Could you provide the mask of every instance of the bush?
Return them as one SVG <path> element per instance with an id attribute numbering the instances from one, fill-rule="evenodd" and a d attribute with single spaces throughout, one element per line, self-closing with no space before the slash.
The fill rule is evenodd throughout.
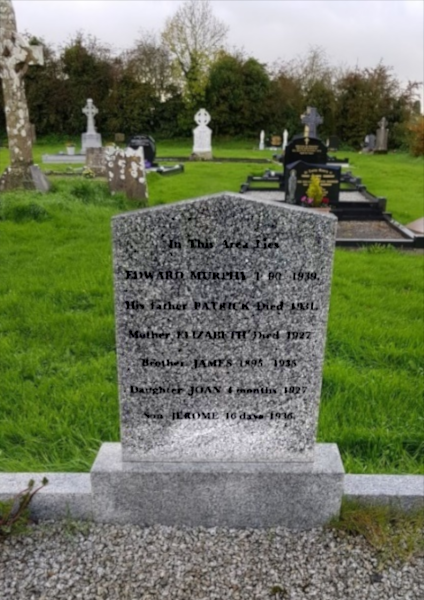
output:
<path id="1" fill-rule="evenodd" d="M 422 115 L 416 117 L 412 123 L 408 127 L 410 134 L 410 151 L 413 156 L 424 156 L 424 116 Z"/>

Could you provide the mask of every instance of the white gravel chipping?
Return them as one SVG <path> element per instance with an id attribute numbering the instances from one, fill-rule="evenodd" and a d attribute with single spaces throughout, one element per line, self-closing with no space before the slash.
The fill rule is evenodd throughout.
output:
<path id="1" fill-rule="evenodd" d="M 377 556 L 362 538 L 341 536 L 331 530 L 317 529 L 307 532 L 292 532 L 279 528 L 271 530 L 242 530 L 162 527 L 144 528 L 127 526 L 61 523 L 38 524 L 30 533 L 0 541 L 0 600 L 151 600 L 155 599 L 186 600 L 287 600 L 424 600 L 424 557 L 405 565 L 398 563 L 379 570 Z"/>

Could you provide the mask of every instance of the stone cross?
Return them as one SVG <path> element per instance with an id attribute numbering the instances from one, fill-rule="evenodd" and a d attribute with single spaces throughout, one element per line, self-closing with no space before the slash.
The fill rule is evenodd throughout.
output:
<path id="1" fill-rule="evenodd" d="M 387 126 L 388 123 L 386 118 L 384 116 L 378 124 L 383 131 Z"/>
<path id="2" fill-rule="evenodd" d="M 376 143 L 374 152 L 379 153 L 387 153 L 388 143 L 388 129 L 386 129 L 388 123 L 385 117 L 383 117 L 378 124 L 379 128 L 376 133 Z"/>
<path id="3" fill-rule="evenodd" d="M 209 123 L 211 119 L 210 114 L 203 108 L 201 108 L 196 114 L 194 118 L 195 122 L 200 126 L 207 126 Z"/>
<path id="4" fill-rule="evenodd" d="M 87 117 L 87 133 L 96 133 L 94 118 L 96 114 L 97 115 L 99 111 L 95 106 L 92 99 L 87 99 L 87 105 L 81 110 Z"/>
<path id="5" fill-rule="evenodd" d="M 285 129 L 283 134 L 283 138 L 282 151 L 284 152 L 288 143 L 288 131 L 289 130 Z"/>
<path id="6" fill-rule="evenodd" d="M 323 118 L 319 114 L 315 107 L 307 107 L 306 113 L 301 116 L 301 121 L 305 126 L 305 137 L 309 137 L 316 138 L 317 136 L 317 125 L 323 124 Z M 306 132 L 306 127 L 309 129 Z"/>
<path id="7" fill-rule="evenodd" d="M 10 155 L 10 166 L 3 175 L 0 181 L 0 189 L 14 189 L 22 187 L 33 189 L 37 186 L 33 179 L 33 172 L 30 168 L 33 164 L 31 128 L 23 78 L 30 65 L 43 65 L 43 54 L 41 46 L 31 45 L 22 35 L 17 32 L 16 18 L 11 0 L 0 0 L 0 74 L 3 90 L 7 132 Z"/>
<path id="8" fill-rule="evenodd" d="M 193 146 L 192 159 L 211 160 L 212 158 L 212 146 L 211 142 L 212 138 L 212 131 L 208 126 L 209 121 L 210 123 L 211 118 L 210 114 L 202 107 L 195 115 L 194 119 L 198 126 L 193 129 L 193 138 L 194 136 Z"/>

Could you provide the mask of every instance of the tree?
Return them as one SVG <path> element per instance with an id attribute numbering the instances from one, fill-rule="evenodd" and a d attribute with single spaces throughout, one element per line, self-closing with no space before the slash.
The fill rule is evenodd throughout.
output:
<path id="1" fill-rule="evenodd" d="M 165 28 L 162 34 L 162 39 L 174 58 L 174 66 L 182 81 L 183 93 L 188 107 L 192 110 L 200 107 L 203 102 L 206 83 L 209 68 L 222 48 L 229 28 L 214 16 L 209 0 L 187 0 L 178 9 L 173 17 L 167 19 Z"/>
<path id="2" fill-rule="evenodd" d="M 265 66 L 253 58 L 244 59 L 240 54 L 233 55 L 222 53 L 211 67 L 205 94 L 208 108 L 213 115 L 214 133 L 230 135 L 251 134 L 256 136 L 260 130 L 268 124 L 268 116 L 264 108 L 269 90 L 270 82 Z"/>
<path id="3" fill-rule="evenodd" d="M 140 38 L 135 42 L 135 46 L 127 52 L 124 58 L 127 68 L 138 82 L 143 83 L 149 83 L 153 88 L 155 93 L 161 100 L 165 100 L 175 88 L 175 84 L 173 76 L 172 61 L 171 55 L 169 49 L 164 43 L 159 40 L 154 32 L 143 31 Z"/>

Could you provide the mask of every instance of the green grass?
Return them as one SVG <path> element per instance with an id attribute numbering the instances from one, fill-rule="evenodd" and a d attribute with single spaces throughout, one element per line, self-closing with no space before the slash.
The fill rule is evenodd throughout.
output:
<path id="1" fill-rule="evenodd" d="M 118 441 L 119 431 L 113 303 L 110 222 L 112 216 L 133 207 L 122 195 L 110 196 L 105 182 L 53 177 L 53 192 L 44 196 L 34 192 L 2 194 L 0 204 L 0 471 L 88 471 L 102 441 Z M 423 255 L 376 248 L 367 251 L 336 250 L 318 438 L 322 441 L 338 443 L 348 473 L 424 473 L 423 356 Z M 234 164 L 186 163 L 186 173 L 165 179 L 154 173 L 148 176 L 150 206 L 225 190 L 236 191 L 249 172 L 257 171 L 258 165 Z M 423 162 L 398 155 L 371 157 L 354 155 L 355 171 L 368 184 L 363 169 L 369 168 L 369 180 L 373 180 L 372 159 L 377 159 L 394 178 L 387 183 L 388 198 L 395 197 L 399 178 L 404 182 L 406 197 L 404 211 L 409 221 L 422 215 Z M 172 145 L 163 144 L 163 154 L 171 155 Z M 228 149 L 243 157 L 243 146 Z M 421 193 L 413 182 L 421 180 Z M 38 146 L 36 156 L 47 150 Z M 190 151 L 189 142 L 180 148 Z M 373 193 L 383 193 L 369 185 Z"/>

